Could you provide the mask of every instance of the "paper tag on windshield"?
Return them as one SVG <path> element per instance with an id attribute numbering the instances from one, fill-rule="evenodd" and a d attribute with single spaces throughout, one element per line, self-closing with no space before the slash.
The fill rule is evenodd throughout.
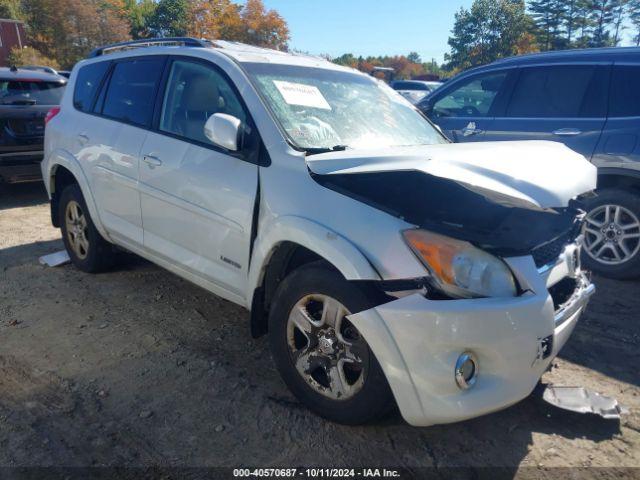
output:
<path id="1" fill-rule="evenodd" d="M 283 97 L 287 104 L 305 106 L 328 110 L 331 110 L 331 107 L 326 100 L 318 88 L 314 86 L 284 81 L 274 80 L 273 82 Z"/>

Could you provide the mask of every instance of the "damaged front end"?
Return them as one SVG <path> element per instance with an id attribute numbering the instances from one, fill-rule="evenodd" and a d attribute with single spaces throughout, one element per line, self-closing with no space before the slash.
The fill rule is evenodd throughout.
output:
<path id="1" fill-rule="evenodd" d="M 557 177 L 545 182 L 539 168 L 534 168 L 526 161 L 518 175 L 511 164 L 502 171 L 459 162 L 455 169 L 420 156 L 420 150 L 412 152 L 414 159 L 392 162 L 353 157 L 344 161 L 308 161 L 313 178 L 321 185 L 397 217 L 415 227 L 402 233 L 405 241 L 428 271 L 425 288 L 393 293 L 394 300 L 348 317 L 367 340 L 383 369 L 404 418 L 413 425 L 422 426 L 458 421 L 502 409 L 528 396 L 568 338 L 595 289 L 580 265 L 580 234 L 583 216 L 581 199 L 596 187 L 595 167 L 573 153 L 546 144 L 541 148 L 561 155 L 552 160 L 574 162 L 576 179 L 559 186 Z M 437 159 L 437 152 L 422 150 Z"/>

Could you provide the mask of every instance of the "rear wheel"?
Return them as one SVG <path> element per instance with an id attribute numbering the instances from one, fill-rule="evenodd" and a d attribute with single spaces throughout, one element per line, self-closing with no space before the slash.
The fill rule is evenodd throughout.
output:
<path id="1" fill-rule="evenodd" d="M 640 197 L 630 192 L 619 189 L 600 190 L 597 195 L 588 205 L 588 211 L 583 230 L 584 235 L 583 262 L 588 268 L 604 276 L 619 279 L 628 279 L 640 275 Z"/>
<path id="2" fill-rule="evenodd" d="M 376 303 L 373 297 L 347 281 L 338 272 L 318 263 L 302 267 L 291 274 L 280 284 L 272 305 L 269 321 L 269 339 L 274 360 L 286 384 L 296 397 L 311 410 L 323 417 L 340 423 L 351 424 L 365 423 L 386 414 L 394 405 L 390 389 L 380 366 L 365 340 L 354 325 L 346 317 L 351 314 L 373 307 Z"/>
<path id="3" fill-rule="evenodd" d="M 63 242 L 73 264 L 82 271 L 94 273 L 106 270 L 113 265 L 115 256 L 113 246 L 103 238 L 96 228 L 91 218 L 80 188 L 76 183 L 66 187 L 61 194 L 59 205 L 59 224 L 62 230 Z"/>

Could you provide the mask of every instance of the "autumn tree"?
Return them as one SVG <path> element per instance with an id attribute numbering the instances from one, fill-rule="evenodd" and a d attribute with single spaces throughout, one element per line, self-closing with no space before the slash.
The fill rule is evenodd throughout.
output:
<path id="1" fill-rule="evenodd" d="M 247 0 L 241 11 L 241 17 L 243 25 L 242 41 L 249 44 L 271 48 L 286 50 L 288 45 L 289 35 L 289 30 L 286 21 L 274 10 L 266 10 L 262 0 Z"/>
<path id="2" fill-rule="evenodd" d="M 64 68 L 71 68 L 76 61 L 85 56 L 89 51 L 97 46 L 129 39 L 129 25 L 127 21 L 114 14 L 111 2 L 99 0 L 23 0 L 23 7 L 24 16 L 29 29 L 29 44 L 46 56 L 56 60 Z"/>
<path id="3" fill-rule="evenodd" d="M 189 13 L 189 27 L 188 34 L 198 38 L 217 39 L 238 40 L 242 37 L 242 33 L 244 29 L 240 13 L 242 7 L 228 0 L 192 0 Z"/>
<path id="4" fill-rule="evenodd" d="M 288 49 L 289 31 L 286 21 L 274 10 L 267 10 L 261 0 L 247 0 L 244 5 L 227 0 L 190 0 L 187 11 L 187 34 L 198 38 L 221 39 L 241 42 L 264 47 L 284 50 Z"/>
<path id="5" fill-rule="evenodd" d="M 28 65 L 42 65 L 51 67 L 58 70 L 60 66 L 56 60 L 45 56 L 37 50 L 32 47 L 14 47 L 11 51 L 7 59 L 7 64 L 9 65 L 18 67 Z"/>

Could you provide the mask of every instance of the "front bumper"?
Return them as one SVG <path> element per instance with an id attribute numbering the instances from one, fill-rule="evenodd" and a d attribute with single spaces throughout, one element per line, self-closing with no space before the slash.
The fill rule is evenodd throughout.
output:
<path id="1" fill-rule="evenodd" d="M 511 298 L 489 298 L 454 300 L 429 300 L 419 292 L 348 317 L 366 339 L 383 369 L 402 415 L 409 424 L 420 426 L 456 422 L 502 409 L 516 403 L 530 394 L 553 359 L 565 343 L 594 291 L 594 287 L 579 269 L 569 274 L 565 263 L 561 262 L 543 273 L 537 270 L 530 256 L 507 260 L 519 281 L 528 290 L 522 296 Z M 479 372 L 474 388 L 462 391 L 456 384 L 454 370 L 458 355 L 471 350 L 478 362 Z M 568 276 L 576 278 L 576 290 L 560 307 L 556 307 L 547 287 Z"/>

